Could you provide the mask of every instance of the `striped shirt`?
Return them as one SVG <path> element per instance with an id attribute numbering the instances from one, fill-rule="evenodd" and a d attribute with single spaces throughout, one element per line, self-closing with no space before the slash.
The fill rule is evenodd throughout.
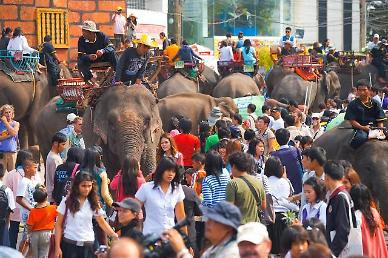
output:
<path id="1" fill-rule="evenodd" d="M 202 205 L 208 207 L 212 207 L 218 203 L 226 199 L 226 187 L 228 183 L 231 179 L 230 178 L 229 172 L 225 169 L 223 169 L 223 173 L 217 178 L 218 177 L 212 175 L 204 177 L 202 184 L 202 190 L 203 198 Z"/>

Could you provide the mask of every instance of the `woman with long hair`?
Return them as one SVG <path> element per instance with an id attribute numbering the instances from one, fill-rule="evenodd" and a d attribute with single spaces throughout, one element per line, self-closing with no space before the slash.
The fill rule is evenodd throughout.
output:
<path id="1" fill-rule="evenodd" d="M 136 159 L 131 157 L 127 157 L 124 161 L 122 169 L 116 175 L 113 179 L 110 185 L 111 190 L 116 191 L 116 196 L 115 201 L 120 202 L 124 199 L 129 197 L 133 198 L 138 190 L 145 181 L 144 177 L 139 167 L 139 163 Z"/>
<path id="2" fill-rule="evenodd" d="M 69 196 L 68 196 L 62 200 L 57 210 L 58 214 L 57 221 L 55 227 L 55 258 L 93 258 L 95 257 L 93 248 L 95 239 L 92 220 L 95 219 L 106 234 L 114 238 L 118 237 L 117 235 L 104 219 L 104 212 L 101 208 L 94 178 L 88 173 L 80 172 L 76 174 L 73 182 Z"/>
<path id="3" fill-rule="evenodd" d="M 248 147 L 247 153 L 251 154 L 254 159 L 255 163 L 256 170 L 255 173 L 261 174 L 264 172 L 264 168 L 266 160 L 264 153 L 265 153 L 265 145 L 263 140 L 259 138 L 255 137 L 249 142 Z"/>
<path id="4" fill-rule="evenodd" d="M 202 205 L 208 207 L 212 207 L 216 204 L 226 199 L 226 186 L 231 179 L 228 171 L 223 168 L 223 160 L 220 154 L 216 151 L 210 150 L 206 155 L 205 162 L 205 166 L 206 176 L 203 180 L 202 185 L 202 192 L 203 196 Z"/>
<path id="5" fill-rule="evenodd" d="M 153 233 L 159 235 L 165 230 L 172 228 L 175 224 L 175 218 L 180 222 L 185 216 L 185 214 L 183 201 L 185 197 L 180 181 L 180 174 L 179 167 L 176 163 L 175 160 L 170 157 L 163 157 L 156 168 L 153 181 L 143 184 L 134 196 L 144 205 L 146 217 L 144 223 L 143 234 Z"/>
<path id="6" fill-rule="evenodd" d="M 20 27 L 18 27 L 14 29 L 12 38 L 9 41 L 7 48 L 8 51 L 10 51 L 12 56 L 15 54 L 15 51 L 22 51 L 24 55 L 25 54 L 31 54 L 38 51 L 30 47 L 29 46 L 26 37 L 24 36 L 22 31 Z"/>
<path id="7" fill-rule="evenodd" d="M 363 256 L 374 257 L 388 257 L 387 247 L 386 246 L 384 237 L 383 228 L 381 227 L 380 216 L 377 210 L 372 207 L 372 197 L 369 190 L 365 185 L 361 184 L 357 184 L 351 187 L 350 194 L 354 204 L 354 209 L 356 210 L 356 214 L 361 212 L 361 225 L 363 252 Z"/>
<path id="8" fill-rule="evenodd" d="M 245 39 L 243 45 L 243 46 L 240 50 L 240 51 L 239 61 L 244 61 L 244 65 L 255 65 L 257 60 L 255 49 L 256 48 L 252 47 L 251 41 L 249 39 Z"/>
<path id="9" fill-rule="evenodd" d="M 169 133 L 163 133 L 160 138 L 160 139 L 157 151 L 157 162 L 158 162 L 164 157 L 171 157 L 176 160 L 176 163 L 181 166 L 183 166 L 183 155 L 178 150 L 175 141 L 171 136 Z"/>

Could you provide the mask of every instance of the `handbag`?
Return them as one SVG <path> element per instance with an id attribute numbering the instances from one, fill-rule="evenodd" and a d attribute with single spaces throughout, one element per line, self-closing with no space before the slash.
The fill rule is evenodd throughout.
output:
<path id="1" fill-rule="evenodd" d="M 273 224 L 275 221 L 275 213 L 273 207 L 273 202 L 272 195 L 270 194 L 266 194 L 265 199 L 266 197 L 266 207 L 263 211 L 261 207 L 261 202 L 256 190 L 255 189 L 251 183 L 245 178 L 244 177 L 240 177 L 248 186 L 250 189 L 256 201 L 257 206 L 257 210 L 259 214 L 261 222 L 266 225 Z"/>

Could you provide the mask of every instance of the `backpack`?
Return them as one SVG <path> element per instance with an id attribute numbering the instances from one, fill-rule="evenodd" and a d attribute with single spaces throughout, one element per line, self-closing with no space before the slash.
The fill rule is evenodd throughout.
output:
<path id="1" fill-rule="evenodd" d="M 8 199 L 5 189 L 6 191 L 7 186 L 3 185 L 0 188 L 0 221 L 5 221 L 7 218 L 9 214 L 9 206 Z"/>
<path id="2" fill-rule="evenodd" d="M 65 184 L 63 193 L 63 197 L 65 197 L 70 193 L 73 180 L 78 170 L 78 168 L 80 164 L 76 164 L 74 167 L 71 175 L 67 180 Z"/>

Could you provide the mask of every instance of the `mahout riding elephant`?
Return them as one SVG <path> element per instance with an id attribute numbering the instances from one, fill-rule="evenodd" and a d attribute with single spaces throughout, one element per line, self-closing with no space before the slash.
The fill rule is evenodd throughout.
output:
<path id="1" fill-rule="evenodd" d="M 353 79 L 352 78 L 352 74 L 350 69 L 345 71 L 340 69 L 334 69 L 336 72 L 339 78 L 341 85 L 341 90 L 340 95 L 341 99 L 345 99 L 351 91 L 352 87 L 352 85 L 355 86 L 357 81 L 361 79 L 365 79 L 370 80 L 372 81 L 372 85 L 378 88 L 382 88 L 385 86 L 380 83 L 376 82 L 377 70 L 375 66 L 371 64 L 362 65 L 360 64 L 361 65 L 356 66 L 353 71 Z M 388 81 L 388 75 L 386 72 L 386 81 Z M 353 80 L 353 84 L 352 83 Z"/>
<path id="2" fill-rule="evenodd" d="M 30 145 L 36 145 L 36 138 L 33 133 L 33 128 L 39 112 L 49 101 L 52 97 L 56 95 L 56 88 L 49 83 L 47 76 L 45 72 L 40 73 L 35 73 L 35 82 L 21 82 L 15 83 L 4 73 L 0 71 L 0 105 L 9 104 L 13 105 L 15 109 L 15 120 L 20 122 L 21 126 L 19 134 L 20 146 L 22 148 L 26 148 Z M 62 76 L 70 79 L 71 75 L 67 67 L 62 64 L 60 66 Z"/>
<path id="3" fill-rule="evenodd" d="M 261 95 L 260 91 L 255 81 L 250 76 L 239 73 L 233 73 L 220 80 L 220 81 L 214 89 L 212 95 L 212 96 L 217 97 L 227 97 L 236 98 L 245 96 L 256 95 Z"/>
<path id="4" fill-rule="evenodd" d="M 200 79 L 198 82 L 191 79 L 187 78 L 180 73 L 176 73 L 171 77 L 160 84 L 157 93 L 158 98 L 163 98 L 172 95 L 182 93 L 201 93 L 211 95 L 214 87 L 217 85 L 219 78 L 218 74 L 213 70 L 206 66 L 201 74 Z"/>
<path id="5" fill-rule="evenodd" d="M 284 77 L 274 86 L 270 95 L 271 98 L 278 100 L 285 98 L 289 100 L 295 100 L 299 104 L 306 104 L 313 112 L 318 110 L 318 105 L 321 103 L 325 103 L 326 98 L 333 98 L 338 96 L 341 88 L 337 74 L 334 72 L 330 72 L 322 74 L 321 78 L 316 82 L 305 81 L 296 74 L 289 74 Z"/>
<path id="6" fill-rule="evenodd" d="M 126 156 L 133 157 L 140 161 L 141 169 L 144 175 L 147 175 L 155 170 L 156 166 L 156 150 L 162 129 L 162 125 L 157 104 L 157 99 L 144 87 L 136 86 L 128 87 L 120 85 L 109 88 L 98 100 L 95 108 L 87 108 L 83 116 L 83 136 L 87 147 L 98 143 L 102 147 L 104 154 L 104 160 L 109 176 L 113 176 L 121 166 Z"/>
<path id="7" fill-rule="evenodd" d="M 238 111 L 237 106 L 231 98 L 227 97 L 215 98 L 211 96 L 203 94 L 197 93 L 184 93 L 166 97 L 160 100 L 157 105 L 159 109 L 161 119 L 162 119 L 164 131 L 168 132 L 173 129 L 171 125 L 171 117 L 176 116 L 183 116 L 191 119 L 193 124 L 192 129 L 192 134 L 198 134 L 198 126 L 201 121 L 207 120 L 209 115 L 211 111 L 215 106 L 219 107 L 223 115 L 230 117 L 234 113 Z"/>
<path id="8" fill-rule="evenodd" d="M 382 211 L 381 213 L 386 223 L 388 222 L 388 159 L 388 141 L 370 140 L 355 150 L 350 147 L 349 143 L 354 133 L 349 122 L 344 120 L 340 125 L 325 133 L 314 142 L 313 146 L 321 146 L 326 150 L 328 159 L 342 160 L 341 159 L 350 161 L 355 169 L 358 173 L 363 183 L 368 186 Z M 386 122 L 384 126 L 388 126 L 388 122 Z"/>

